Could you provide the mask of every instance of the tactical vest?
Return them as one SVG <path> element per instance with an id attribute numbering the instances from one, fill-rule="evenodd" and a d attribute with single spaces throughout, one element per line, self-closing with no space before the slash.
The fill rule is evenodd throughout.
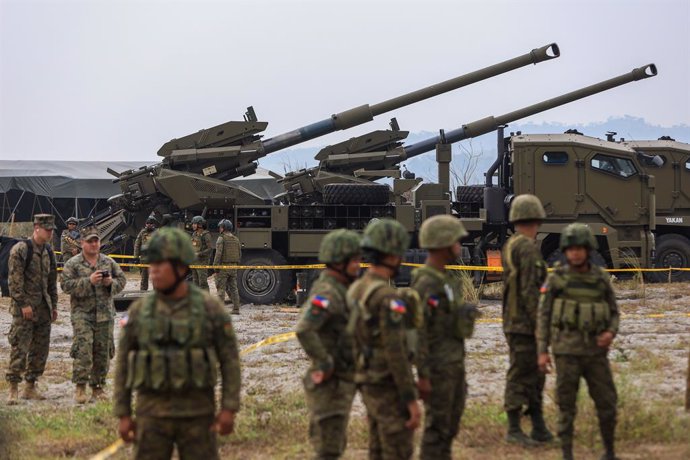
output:
<path id="1" fill-rule="evenodd" d="M 433 317 L 427 330 L 430 340 L 437 337 L 450 337 L 460 340 L 470 338 L 473 334 L 475 322 L 478 312 L 475 306 L 464 303 L 460 289 L 453 289 L 446 276 L 434 269 L 423 265 L 412 272 L 412 285 L 420 276 L 430 276 L 444 287 L 444 296 L 432 296 L 428 298 L 427 303 L 423 308 L 430 309 Z"/>
<path id="2" fill-rule="evenodd" d="M 240 249 L 240 243 L 239 239 L 235 236 L 226 232 L 220 234 L 223 241 L 222 246 L 222 256 L 220 262 L 221 264 L 226 263 L 239 263 L 241 258 Z"/>
<path id="3" fill-rule="evenodd" d="M 140 349 L 130 351 L 128 355 L 126 387 L 130 389 L 141 389 L 159 391 L 214 388 L 217 378 L 218 359 L 215 351 L 205 333 L 204 328 L 207 317 L 203 292 L 195 286 L 189 285 L 189 300 L 190 313 L 188 318 L 176 320 L 164 315 L 156 315 L 156 294 L 151 294 L 146 298 L 137 320 L 137 338 Z"/>
<path id="4" fill-rule="evenodd" d="M 607 289 L 607 284 L 599 267 L 593 267 L 589 273 L 575 273 L 560 269 L 556 270 L 550 281 L 553 285 L 553 293 L 554 297 L 551 320 L 551 327 L 556 331 L 564 330 L 571 331 L 579 331 L 587 335 L 599 334 L 610 327 L 610 307 L 605 297 Z"/>

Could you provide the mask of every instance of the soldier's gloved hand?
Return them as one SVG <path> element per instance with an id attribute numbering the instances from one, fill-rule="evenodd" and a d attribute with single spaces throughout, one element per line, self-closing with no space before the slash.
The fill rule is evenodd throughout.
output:
<path id="1" fill-rule="evenodd" d="M 33 310 L 31 306 L 26 306 L 21 309 L 21 311 L 23 319 L 28 320 L 28 321 L 33 320 Z"/>
<path id="2" fill-rule="evenodd" d="M 417 382 L 417 389 L 419 393 L 421 399 L 426 402 L 429 399 L 432 389 L 430 381 L 428 378 L 419 378 Z"/>
<path id="3" fill-rule="evenodd" d="M 227 409 L 222 409 L 218 414 L 215 419 L 215 423 L 211 426 L 211 430 L 216 432 L 220 435 L 227 435 L 232 433 L 234 429 L 234 419 L 235 413 Z"/>
<path id="4" fill-rule="evenodd" d="M 119 434 L 122 440 L 127 443 L 134 441 L 136 432 L 136 424 L 132 418 L 128 416 L 120 417 L 118 429 Z"/>
<path id="5" fill-rule="evenodd" d="M 540 353 L 538 356 L 538 366 L 540 371 L 545 374 L 549 374 L 551 370 L 551 362 L 550 355 L 547 353 Z"/>
<path id="6" fill-rule="evenodd" d="M 608 349 L 612 342 L 614 337 L 613 333 L 610 331 L 605 331 L 603 332 L 597 336 L 597 346 L 604 349 Z"/>
<path id="7" fill-rule="evenodd" d="M 418 402 L 415 400 L 408 403 L 407 407 L 410 414 L 410 418 L 406 421 L 405 426 L 410 430 L 415 430 L 419 427 L 421 419 L 421 411 Z"/>

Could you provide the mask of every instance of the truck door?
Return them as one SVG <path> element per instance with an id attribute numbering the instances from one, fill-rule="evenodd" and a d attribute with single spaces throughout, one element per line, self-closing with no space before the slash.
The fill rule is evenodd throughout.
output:
<path id="1" fill-rule="evenodd" d="M 648 207 L 648 191 L 639 171 L 634 162 L 629 158 L 608 153 L 592 151 L 585 157 L 585 174 L 586 194 L 592 205 L 596 207 L 605 220 L 612 224 L 639 223 L 643 214 L 642 209 Z"/>

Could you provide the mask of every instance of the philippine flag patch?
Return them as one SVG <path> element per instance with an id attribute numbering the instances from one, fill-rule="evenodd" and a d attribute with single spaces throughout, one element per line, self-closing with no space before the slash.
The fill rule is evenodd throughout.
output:
<path id="1" fill-rule="evenodd" d="M 427 304 L 432 308 L 436 308 L 439 306 L 440 302 L 440 300 L 438 296 L 430 296 L 428 299 Z"/>
<path id="2" fill-rule="evenodd" d="M 407 313 L 406 312 L 406 307 L 404 303 L 402 301 L 398 300 L 391 300 L 390 307 L 391 311 L 401 314 Z"/>
<path id="3" fill-rule="evenodd" d="M 547 292 L 548 291 L 548 287 L 545 283 L 544 285 L 542 285 L 540 289 L 540 293 L 542 293 L 542 294 Z"/>
<path id="4" fill-rule="evenodd" d="M 327 309 L 329 304 L 329 300 L 327 298 L 318 295 L 313 297 L 312 302 L 312 306 L 317 307 L 323 309 Z"/>

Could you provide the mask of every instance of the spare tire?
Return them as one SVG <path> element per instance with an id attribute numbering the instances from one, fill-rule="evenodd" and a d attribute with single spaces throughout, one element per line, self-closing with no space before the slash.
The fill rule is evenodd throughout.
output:
<path id="1" fill-rule="evenodd" d="M 484 190 L 485 187 L 480 185 L 473 185 L 469 186 L 457 186 L 456 193 L 457 201 L 463 203 L 478 203 L 483 202 Z"/>
<path id="2" fill-rule="evenodd" d="M 343 184 L 329 184 L 324 187 L 323 194 L 325 204 L 388 204 L 390 191 L 389 186 L 382 184 L 351 184 L 345 183 Z"/>

